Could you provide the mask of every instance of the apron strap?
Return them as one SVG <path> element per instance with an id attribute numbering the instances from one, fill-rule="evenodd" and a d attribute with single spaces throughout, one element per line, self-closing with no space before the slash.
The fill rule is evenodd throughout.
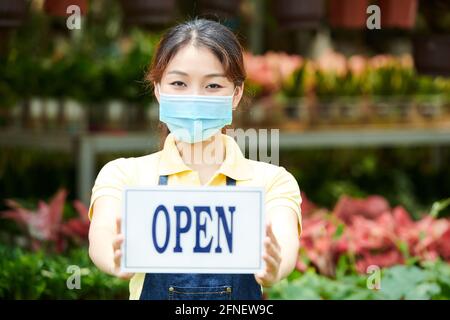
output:
<path id="1" fill-rule="evenodd" d="M 235 186 L 236 184 L 236 180 L 228 176 L 226 176 L 226 185 L 229 186 Z"/>
<path id="2" fill-rule="evenodd" d="M 167 185 L 168 183 L 168 175 L 160 175 L 159 177 L 159 181 L 158 185 Z"/>

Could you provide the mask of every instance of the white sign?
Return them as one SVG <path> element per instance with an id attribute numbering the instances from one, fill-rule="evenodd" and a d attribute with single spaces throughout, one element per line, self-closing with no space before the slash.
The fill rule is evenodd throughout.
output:
<path id="1" fill-rule="evenodd" d="M 135 188 L 125 187 L 124 194 L 122 224 L 122 232 L 125 236 L 121 266 L 123 272 L 156 273 L 255 273 L 264 269 L 264 262 L 262 258 L 265 231 L 264 189 L 260 187 L 223 186 L 219 187 L 156 186 Z"/>

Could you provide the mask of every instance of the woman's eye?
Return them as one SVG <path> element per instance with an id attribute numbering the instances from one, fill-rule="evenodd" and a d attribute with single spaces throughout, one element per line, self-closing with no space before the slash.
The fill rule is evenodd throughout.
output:
<path id="1" fill-rule="evenodd" d="M 176 86 L 186 86 L 185 83 L 184 83 L 181 81 L 175 81 L 171 83 L 171 85 Z"/>
<path id="2" fill-rule="evenodd" d="M 222 86 L 218 84 L 210 84 L 206 87 L 208 88 L 215 89 L 222 88 Z"/>

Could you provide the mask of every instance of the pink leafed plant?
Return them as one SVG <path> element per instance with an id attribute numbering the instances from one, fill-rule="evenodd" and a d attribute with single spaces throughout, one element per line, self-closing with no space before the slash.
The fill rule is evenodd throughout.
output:
<path id="1" fill-rule="evenodd" d="M 61 233 L 67 237 L 72 239 L 80 244 L 86 241 L 88 237 L 89 230 L 89 226 L 90 222 L 88 216 L 88 209 L 82 202 L 78 200 L 74 200 L 73 205 L 76 210 L 78 214 L 78 217 L 70 219 L 61 226 Z"/>
<path id="2" fill-rule="evenodd" d="M 72 240 L 78 243 L 82 243 L 87 240 L 87 236 L 89 228 L 89 221 L 86 207 L 80 201 L 75 200 L 73 204 L 80 217 L 70 219 L 67 221 L 63 221 L 64 206 L 67 194 L 66 190 L 62 188 L 53 196 L 49 203 L 39 199 L 37 208 L 33 210 L 25 208 L 16 201 L 11 199 L 6 199 L 5 203 L 11 209 L 0 212 L 2 218 L 14 220 L 19 225 L 23 228 L 29 239 L 31 250 L 38 250 L 45 246 L 53 247 L 57 252 L 62 252 L 66 248 L 68 240 Z"/>
<path id="3" fill-rule="evenodd" d="M 324 209 L 319 209 L 314 205 L 302 193 L 302 202 L 307 213 L 303 215 L 303 230 L 300 241 L 301 251 L 322 274 L 331 275 L 335 274 L 337 262 L 341 256 L 345 255 L 353 261 L 356 272 L 365 273 L 368 266 L 373 265 L 384 267 L 405 263 L 407 258 L 414 258 L 420 260 L 432 260 L 440 258 L 450 263 L 450 220 L 446 218 L 437 219 L 428 214 L 416 221 L 412 220 L 409 213 L 401 206 L 391 208 L 386 200 L 378 195 L 370 196 L 364 199 L 357 199 L 346 196 L 341 197 L 331 212 Z M 303 272 L 308 266 L 300 258 L 296 268 Z"/>

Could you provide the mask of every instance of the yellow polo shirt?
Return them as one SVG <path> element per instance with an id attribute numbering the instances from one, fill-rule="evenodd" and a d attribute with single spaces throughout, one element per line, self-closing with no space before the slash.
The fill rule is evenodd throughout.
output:
<path id="1" fill-rule="evenodd" d="M 183 161 L 176 146 L 174 136 L 170 133 L 166 138 L 163 150 L 139 157 L 119 158 L 106 163 L 97 175 L 92 191 L 89 209 L 89 218 L 92 218 L 94 201 L 102 196 L 111 196 L 122 201 L 123 186 L 140 187 L 158 185 L 159 175 L 169 175 L 168 185 L 182 185 L 201 186 L 198 173 L 189 168 Z M 222 186 L 226 184 L 226 176 L 235 179 L 238 186 L 265 186 L 265 207 L 267 212 L 282 206 L 290 207 L 297 213 L 299 234 L 302 234 L 300 205 L 301 201 L 300 190 L 296 180 L 285 168 L 262 162 L 246 159 L 235 140 L 228 135 L 222 134 L 225 147 L 225 157 L 224 161 L 218 170 L 205 185 L 210 186 Z M 143 286 L 145 273 L 136 273 L 130 281 L 130 299 L 139 299 Z"/>

